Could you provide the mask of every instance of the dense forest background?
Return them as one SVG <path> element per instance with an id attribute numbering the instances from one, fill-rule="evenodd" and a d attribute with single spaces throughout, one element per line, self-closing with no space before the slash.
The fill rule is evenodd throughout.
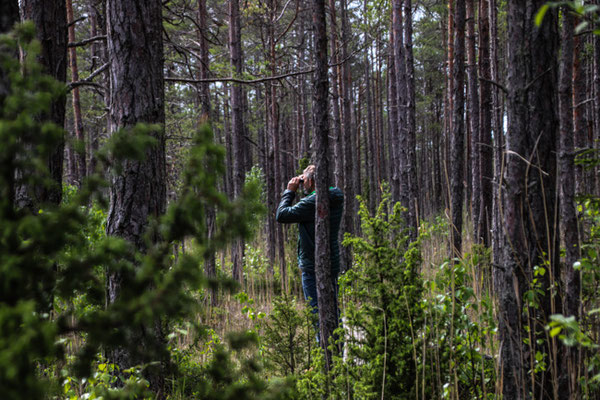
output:
<path id="1" fill-rule="evenodd" d="M 600 143 L 600 4 L 595 0 L 548 3 L 542 0 L 385 0 L 366 1 L 232 0 L 4 0 L 0 6 L 0 227 L 0 392 L 3 398 L 406 399 L 600 399 L 600 331 L 598 289 L 600 282 L 600 179 L 597 154 Z M 340 324 L 331 312 L 310 313 L 305 304 L 296 257 L 297 227 L 275 223 L 274 213 L 287 182 L 310 164 L 317 164 L 317 200 L 328 186 L 339 186 L 345 194 L 339 286 Z M 321 320 L 322 346 L 315 341 L 315 319 Z M 325 294 L 318 299 L 322 311 L 332 299 Z M 327 222 L 327 213 L 317 216 L 318 231 Z M 327 239 L 317 239 L 317 255 L 326 248 Z M 329 261 L 319 256 L 317 277 Z"/>

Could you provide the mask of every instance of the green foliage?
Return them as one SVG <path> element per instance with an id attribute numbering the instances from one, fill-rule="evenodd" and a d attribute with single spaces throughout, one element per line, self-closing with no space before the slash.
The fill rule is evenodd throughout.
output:
<path id="1" fill-rule="evenodd" d="M 273 298 L 273 309 L 265 322 L 263 336 L 264 346 L 263 351 L 268 361 L 278 376 L 284 376 L 297 374 L 310 368 L 311 360 L 311 351 L 317 347 L 314 328 L 316 315 L 310 312 L 306 306 L 300 309 L 296 299 L 289 295 Z"/>
<path id="2" fill-rule="evenodd" d="M 545 16 L 550 9 L 555 9 L 560 7 L 564 7 L 571 13 L 581 18 L 573 33 L 580 34 L 588 28 L 592 24 L 593 24 L 599 20 L 599 14 L 600 6 L 595 4 L 587 4 L 582 0 L 576 0 L 574 1 L 550 1 L 540 7 L 535 16 L 535 22 L 536 26 L 540 26 L 543 22 Z M 593 33 L 597 35 L 600 34 L 600 29 L 594 29 Z"/>
<path id="3" fill-rule="evenodd" d="M 342 388 L 350 383 L 350 391 L 357 398 L 397 398 L 408 399 L 416 397 L 415 381 L 418 367 L 416 352 L 419 341 L 417 336 L 423 321 L 420 305 L 423 287 L 418 271 L 421 260 L 420 256 L 419 241 L 408 244 L 400 205 L 396 203 L 391 214 L 386 214 L 390 193 L 386 193 L 374 216 L 370 216 L 365 202 L 361 200 L 359 212 L 363 237 L 346 237 L 343 244 L 352 246 L 355 252 L 355 265 L 340 281 L 341 291 L 351 299 L 345 310 L 344 329 L 349 332 L 355 330 L 361 334 L 346 334 L 347 357 L 350 361 L 346 367 L 348 376 L 336 379 Z M 380 380 L 385 375 L 385 381 Z"/>
<path id="4" fill-rule="evenodd" d="M 64 87 L 43 74 L 35 60 L 39 44 L 35 41 L 31 24 L 24 24 L 11 36 L 0 36 L 0 63 L 10 79 L 10 91 L 0 108 L 0 134 L 3 144 L 0 148 L 0 297 L 0 392 L 5 399 L 40 398 L 60 380 L 65 397 L 143 398 L 148 391 L 142 377 L 160 364 L 165 367 L 170 357 L 163 341 L 149 342 L 142 350 L 131 334 L 143 324 L 160 323 L 167 332 L 174 322 L 195 316 L 197 305 L 192 293 L 208 284 L 199 267 L 207 254 L 223 248 L 233 238 L 250 236 L 254 231 L 252 225 L 264 209 L 259 201 L 260 185 L 250 182 L 233 203 L 217 190 L 217 181 L 224 171 L 224 150 L 213 143 L 211 130 L 204 126 L 195 134 L 183 178 L 183 190 L 178 200 L 170 204 L 166 215 L 151 221 L 146 236 L 147 252 L 139 253 L 129 242 L 104 235 L 106 201 L 100 189 L 108 185 L 100 176 L 92 176 L 85 180 L 79 192 L 67 187 L 64 204 L 59 205 L 34 203 L 34 210 L 16 208 L 13 202 L 14 177 L 19 171 L 20 183 L 31 190 L 57 186 L 48 173 L 45 160 L 63 138 L 62 129 L 40 118 L 49 109 L 51 101 L 65 95 Z M 215 352 L 214 362 L 208 366 L 207 398 L 286 398 L 286 384 L 274 389 L 261 380 L 253 359 L 244 360 L 241 366 L 231 367 L 226 348 Z M 161 127 L 140 125 L 130 130 L 117 132 L 97 156 L 102 169 L 117 175 L 126 159 L 143 160 L 147 149 L 159 144 L 150 134 Z M 118 346 L 146 363 L 120 372 L 113 366 L 97 359 L 99 351 Z M 123 288 L 118 298 L 110 302 L 105 299 L 105 271 L 119 272 Z M 171 245 L 192 237 L 200 250 L 195 254 L 183 254 L 174 259 Z M 214 235 L 208 238 L 205 210 L 215 208 L 218 221 Z M 230 339 L 231 351 L 239 351 L 248 341 Z M 25 56 L 23 66 L 13 57 L 20 45 Z M 65 365 L 58 374 L 56 365 Z M 78 346 L 69 345 L 76 338 Z M 235 287 L 230 281 L 223 286 Z"/>
<path id="5" fill-rule="evenodd" d="M 430 294 L 424 298 L 421 304 L 427 323 L 423 332 L 424 341 L 436 344 L 431 347 L 427 347 L 425 359 L 429 360 L 428 372 L 423 371 L 427 381 L 424 388 L 428 398 L 448 397 L 450 389 L 458 392 L 458 399 L 479 399 L 486 393 L 494 393 L 495 378 L 494 359 L 494 338 L 497 330 L 493 310 L 493 299 L 484 292 L 476 293 L 475 288 L 481 289 L 485 284 L 475 284 L 474 278 L 482 277 L 491 271 L 485 269 L 485 265 L 489 265 L 490 252 L 475 246 L 473 253 L 466 254 L 462 262 L 445 262 L 441 265 L 433 278 L 424 283 Z"/>
<path id="6" fill-rule="evenodd" d="M 179 367 L 178 375 L 173 382 L 172 398 L 177 399 L 195 398 L 209 400 L 249 400 L 276 399 L 283 400 L 296 398 L 292 378 L 277 379 L 267 382 L 262 378 L 263 366 L 256 354 L 249 356 L 244 355 L 244 349 L 255 348 L 258 343 L 258 336 L 253 333 L 247 332 L 238 334 L 230 334 L 227 339 L 228 346 L 221 344 L 215 344 L 210 360 L 206 363 L 200 363 L 194 360 L 190 352 L 182 352 L 175 358 Z"/>

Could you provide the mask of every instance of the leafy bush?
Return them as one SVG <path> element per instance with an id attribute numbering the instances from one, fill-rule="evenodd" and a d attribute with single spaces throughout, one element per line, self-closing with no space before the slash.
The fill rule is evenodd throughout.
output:
<path id="1" fill-rule="evenodd" d="M 307 307 L 300 308 L 295 298 L 289 295 L 273 298 L 273 308 L 264 325 L 264 332 L 263 336 L 264 346 L 263 351 L 268 361 L 278 376 L 294 375 L 310 369 L 311 359 L 311 353 L 317 346 L 314 326 L 316 315 L 310 312 Z"/>
<path id="2" fill-rule="evenodd" d="M 0 35 L 0 63 L 10 80 L 10 91 L 0 106 L 0 199 L 0 382 L 0 392 L 5 399 L 43 398 L 50 388 L 62 387 L 64 396 L 144 397 L 148 392 L 141 376 L 161 364 L 161 371 L 170 364 L 165 341 L 147 342 L 143 349 L 131 334 L 145 324 L 156 322 L 168 333 L 173 321 L 182 321 L 195 315 L 198 305 L 194 298 L 197 289 L 210 284 L 199 268 L 206 255 L 224 248 L 233 238 L 248 237 L 254 231 L 250 223 L 262 213 L 264 207 L 258 202 L 259 188 L 254 182 L 246 185 L 241 195 L 232 202 L 216 189 L 217 179 L 224 173 L 224 150 L 213 143 L 211 131 L 205 126 L 196 133 L 182 178 L 183 188 L 179 199 L 170 205 L 165 216 L 150 222 L 146 240 L 148 250 L 142 254 L 124 240 L 103 235 L 105 201 L 101 189 L 107 185 L 101 176 L 88 176 L 77 193 L 69 188 L 62 205 L 34 203 L 32 209 L 19 209 L 13 203 L 15 183 L 33 190 L 55 187 L 57 183 L 50 178 L 45 161 L 63 137 L 62 128 L 36 118 L 48 110 L 53 99 L 64 95 L 65 88 L 43 74 L 35 59 L 40 45 L 34 39 L 33 24 L 23 24 L 13 35 Z M 219 349 L 206 369 L 206 398 L 285 398 L 287 384 L 275 389 L 260 379 L 252 359 L 242 361 L 243 367 L 232 367 L 227 354 L 245 347 L 249 340 L 231 340 L 231 350 Z M 159 127 L 139 125 L 131 130 L 116 132 L 97 156 L 102 170 L 119 173 L 121 164 L 129 159 L 143 160 L 147 148 L 158 144 L 148 133 Z M 144 363 L 122 371 L 96 358 L 100 352 L 115 347 L 128 351 Z M 106 302 L 104 274 L 107 270 L 119 272 L 123 280 L 120 297 L 113 302 Z M 193 237 L 198 249 L 197 254 L 172 257 L 172 244 Z M 216 233 L 208 238 L 205 210 L 213 206 L 217 215 Z M 67 350 L 68 338 L 81 338 L 80 345 Z M 25 57 L 22 65 L 14 56 L 19 45 Z M 211 281 L 224 287 L 236 287 L 231 281 Z"/>

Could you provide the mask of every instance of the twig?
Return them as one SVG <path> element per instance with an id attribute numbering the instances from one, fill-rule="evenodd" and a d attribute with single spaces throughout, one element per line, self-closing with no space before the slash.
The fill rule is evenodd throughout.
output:
<path id="1" fill-rule="evenodd" d="M 508 94 L 508 89 L 504 86 L 498 82 L 488 79 L 481 77 L 479 77 L 479 80 L 482 81 L 487 82 L 494 85 L 500 89 L 506 94 Z"/>
<path id="2" fill-rule="evenodd" d="M 165 77 L 165 81 L 173 82 L 186 83 L 206 83 L 229 82 L 244 84 L 253 84 L 262 83 L 270 81 L 283 79 L 289 77 L 313 73 L 315 69 L 311 67 L 311 69 L 294 72 L 278 75 L 248 80 L 230 77 L 220 78 L 193 79 L 189 78 Z"/>
<path id="3" fill-rule="evenodd" d="M 68 48 L 74 47 L 83 46 L 96 41 L 106 40 L 108 36 L 104 35 L 98 35 L 78 42 L 74 42 L 68 43 Z"/>
<path id="4" fill-rule="evenodd" d="M 75 20 L 74 20 L 67 25 L 67 28 L 71 26 L 76 24 L 77 23 L 85 20 L 86 18 L 87 20 L 87 16 L 83 16 L 79 18 Z"/>
<path id="5" fill-rule="evenodd" d="M 89 75 L 88 77 L 80 81 L 72 82 L 68 84 L 68 89 L 71 90 L 76 87 L 83 86 L 92 86 L 100 88 L 105 89 L 105 87 L 97 83 L 91 82 L 94 78 L 108 68 L 111 63 L 107 62 Z"/>

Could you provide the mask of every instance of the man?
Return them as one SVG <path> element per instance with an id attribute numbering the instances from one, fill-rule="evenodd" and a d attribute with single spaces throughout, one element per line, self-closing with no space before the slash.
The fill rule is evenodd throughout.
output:
<path id="1" fill-rule="evenodd" d="M 316 205 L 315 182 L 315 165 L 309 165 L 304 171 L 302 175 L 292 178 L 288 183 L 287 188 L 284 192 L 276 214 L 276 221 L 282 223 L 298 223 L 298 263 L 302 273 L 302 282 L 305 299 L 310 302 L 313 314 L 318 312 L 318 306 L 315 271 L 315 209 Z M 343 192 L 338 188 L 331 186 L 329 190 L 330 210 L 330 260 L 333 279 L 336 284 L 336 294 L 337 292 L 337 278 L 340 270 L 339 259 L 339 246 L 338 235 L 343 209 Z M 292 205 L 296 192 L 302 183 L 306 196 L 299 201 L 296 205 Z"/>

